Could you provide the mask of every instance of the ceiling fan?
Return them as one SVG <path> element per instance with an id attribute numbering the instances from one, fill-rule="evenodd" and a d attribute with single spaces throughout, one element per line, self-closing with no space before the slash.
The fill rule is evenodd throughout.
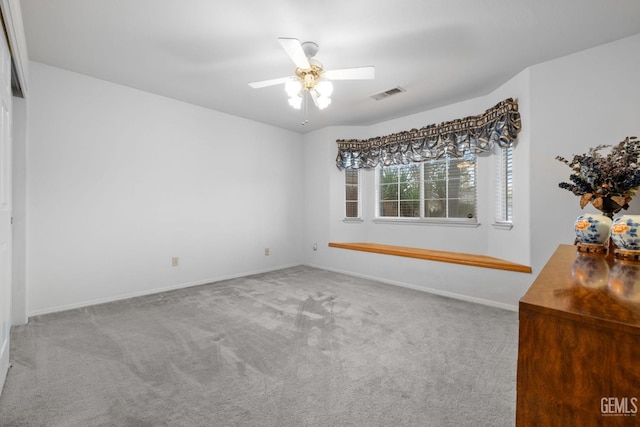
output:
<path id="1" fill-rule="evenodd" d="M 318 44 L 309 41 L 302 43 L 296 38 L 277 38 L 281 45 L 297 67 L 294 76 L 285 77 L 249 83 L 251 88 L 261 88 L 281 84 L 285 84 L 285 90 L 289 97 L 289 104 L 296 109 L 301 108 L 305 91 L 309 93 L 315 105 L 320 109 L 326 108 L 331 102 L 333 87 L 331 80 L 352 80 L 375 79 L 375 68 L 371 66 L 332 70 L 324 70 L 322 64 L 313 58 L 318 50 Z"/>

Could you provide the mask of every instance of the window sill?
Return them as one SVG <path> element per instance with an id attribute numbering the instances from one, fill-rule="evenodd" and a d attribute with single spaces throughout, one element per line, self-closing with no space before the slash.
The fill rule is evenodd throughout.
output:
<path id="1" fill-rule="evenodd" d="M 513 227 L 513 223 L 511 222 L 496 222 L 491 224 L 495 229 L 504 230 L 511 230 Z"/>
<path id="2" fill-rule="evenodd" d="M 396 246 L 373 243 L 335 243 L 329 242 L 328 247 L 368 252 L 428 260 L 466 265 L 470 266 L 481 267 L 526 273 L 532 273 L 532 267 L 484 255 L 472 254 L 453 252 Z"/>
<path id="3" fill-rule="evenodd" d="M 476 228 L 482 225 L 478 222 L 474 222 L 463 220 L 459 221 L 453 220 L 436 220 L 414 219 L 406 219 L 384 218 L 377 218 L 373 220 L 374 223 L 387 224 L 396 224 L 419 225 L 435 226 L 458 227 Z"/>
<path id="4" fill-rule="evenodd" d="M 344 217 L 343 222 L 348 223 L 361 223 L 365 221 L 361 218 L 345 218 Z"/>

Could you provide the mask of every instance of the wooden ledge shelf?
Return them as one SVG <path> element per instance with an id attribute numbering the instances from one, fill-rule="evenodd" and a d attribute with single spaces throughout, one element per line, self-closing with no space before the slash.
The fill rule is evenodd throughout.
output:
<path id="1" fill-rule="evenodd" d="M 488 256 L 482 255 L 453 252 L 397 246 L 373 243 L 341 243 L 329 242 L 329 247 L 368 252 L 436 261 L 467 265 L 472 266 L 527 273 L 532 273 L 531 267 Z"/>

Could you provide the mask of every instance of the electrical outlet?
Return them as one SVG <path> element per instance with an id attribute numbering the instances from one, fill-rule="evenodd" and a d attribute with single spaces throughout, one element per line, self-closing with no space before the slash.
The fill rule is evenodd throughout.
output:
<path id="1" fill-rule="evenodd" d="M 171 264 L 174 268 L 175 267 L 179 266 L 179 257 L 172 257 L 171 260 Z"/>
<path id="2" fill-rule="evenodd" d="M 270 250 L 269 248 L 265 248 L 264 253 L 265 256 L 269 256 L 270 254 Z"/>

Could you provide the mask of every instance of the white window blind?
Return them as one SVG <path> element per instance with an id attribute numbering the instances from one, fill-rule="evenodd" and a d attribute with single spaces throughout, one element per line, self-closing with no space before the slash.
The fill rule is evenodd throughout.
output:
<path id="1" fill-rule="evenodd" d="M 512 222 L 513 218 L 513 147 L 501 148 L 497 157 L 496 166 L 496 204 L 496 211 L 495 216 L 496 222 Z"/>

